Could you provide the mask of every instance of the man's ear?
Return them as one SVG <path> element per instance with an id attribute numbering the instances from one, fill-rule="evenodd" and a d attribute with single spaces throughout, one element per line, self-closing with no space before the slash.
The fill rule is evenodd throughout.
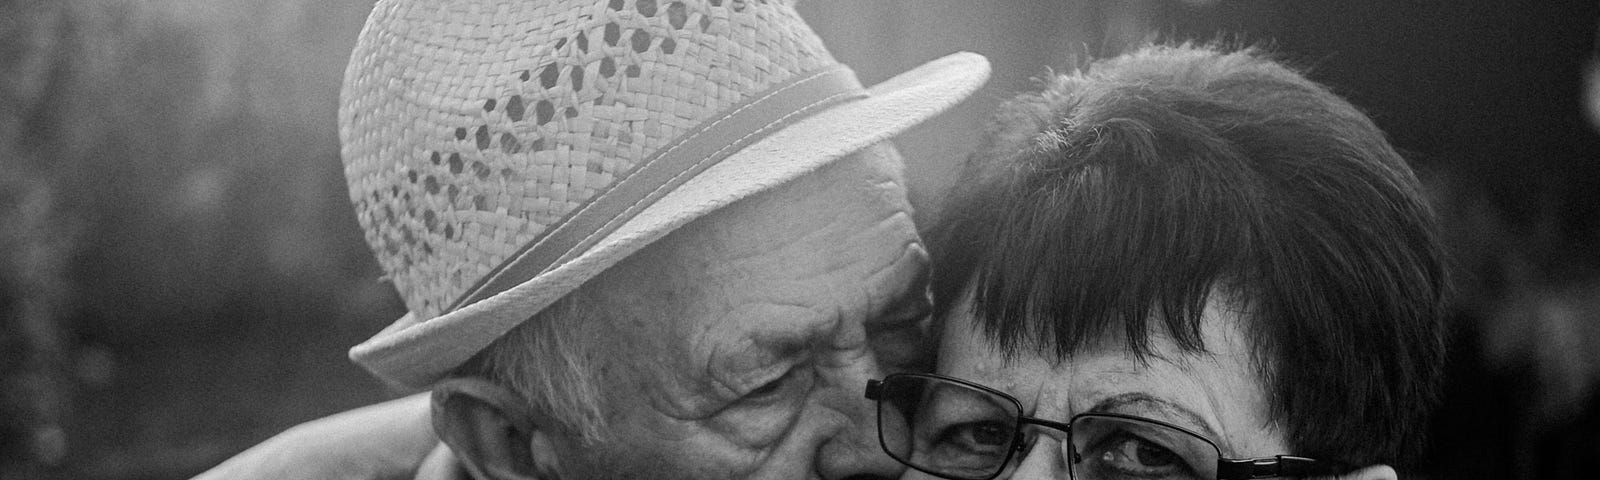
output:
<path id="1" fill-rule="evenodd" d="M 482 480 L 533 480 L 543 478 L 557 478 L 551 473 L 561 471 L 552 436 L 558 426 L 551 424 L 548 419 L 532 413 L 526 401 L 507 389 L 482 379 L 459 378 L 446 381 L 435 387 L 432 394 L 432 415 L 434 428 L 441 440 L 447 444 L 466 470 L 475 478 Z"/>
<path id="2" fill-rule="evenodd" d="M 1398 475 L 1394 469 L 1386 465 L 1374 465 L 1358 469 L 1337 477 L 1332 477 L 1338 480 L 1398 480 Z"/>

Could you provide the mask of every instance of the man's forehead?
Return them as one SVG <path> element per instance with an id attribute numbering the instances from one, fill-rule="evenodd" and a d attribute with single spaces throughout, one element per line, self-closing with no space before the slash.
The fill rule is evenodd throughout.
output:
<path id="1" fill-rule="evenodd" d="M 901 164 L 892 147 L 871 148 L 848 156 L 764 193 L 742 200 L 693 222 L 685 228 L 711 232 L 724 250 L 731 249 L 734 254 L 745 248 L 760 248 L 769 243 L 782 241 L 808 233 L 806 228 L 790 228 L 818 218 L 841 217 L 848 222 L 852 214 L 862 218 L 876 216 L 881 212 L 910 209 L 905 188 L 900 174 Z"/>
<path id="2" fill-rule="evenodd" d="M 715 283 L 718 276 L 794 275 L 797 270 L 831 270 L 859 260 L 863 256 L 879 257 L 919 241 L 910 220 L 906 192 L 898 178 L 899 160 L 890 147 L 872 149 L 842 159 L 787 184 L 723 208 L 687 224 L 625 260 L 612 270 L 634 270 L 629 276 L 646 273 L 664 283 Z"/>
<path id="3" fill-rule="evenodd" d="M 659 407 L 678 412 L 696 412 L 698 403 L 748 378 L 760 377 L 764 366 L 779 365 L 811 346 L 839 344 L 836 333 L 860 330 L 860 325 L 895 307 L 903 296 L 925 292 L 927 258 L 910 218 L 904 190 L 895 178 L 896 158 L 851 158 L 763 196 L 736 204 L 684 227 L 601 275 L 605 288 L 601 300 L 621 318 L 614 319 L 635 341 L 614 342 L 616 356 L 647 361 L 627 361 L 647 377 L 639 378 L 663 403 Z"/>
<path id="4" fill-rule="evenodd" d="M 838 298 L 845 292 L 870 292 L 885 295 L 883 283 L 907 282 L 893 277 L 918 276 L 926 270 L 926 260 L 910 218 L 903 188 L 893 179 L 898 158 L 881 154 L 853 156 L 766 194 L 740 202 L 691 223 L 605 272 L 598 280 L 605 285 L 604 301 L 636 314 L 679 323 L 708 323 L 750 304 L 777 304 L 816 309 L 853 308 L 858 301 Z"/>

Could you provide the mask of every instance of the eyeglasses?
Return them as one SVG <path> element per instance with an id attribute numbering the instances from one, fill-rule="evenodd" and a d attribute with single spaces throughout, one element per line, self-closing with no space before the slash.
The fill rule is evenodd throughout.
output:
<path id="1" fill-rule="evenodd" d="M 1333 463 L 1289 455 L 1244 459 L 1226 459 L 1214 442 L 1185 428 L 1152 419 L 1109 413 L 1080 413 L 1064 423 L 1023 416 L 1019 401 L 1009 395 L 984 386 L 949 377 L 926 374 L 897 374 L 868 382 L 866 397 L 877 401 L 880 445 L 891 457 L 911 468 L 950 480 L 989 480 L 1004 472 L 1017 452 L 1025 451 L 1036 437 L 1025 436 L 1024 426 L 1033 425 L 1063 432 L 1062 455 L 1074 480 L 1181 478 L 1208 480 L 1237 480 L 1283 476 L 1307 476 L 1335 474 Z"/>

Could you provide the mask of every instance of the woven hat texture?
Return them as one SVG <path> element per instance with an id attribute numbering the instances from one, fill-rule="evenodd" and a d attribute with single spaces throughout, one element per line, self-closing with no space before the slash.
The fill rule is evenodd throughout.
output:
<path id="1" fill-rule="evenodd" d="M 426 320 L 452 310 L 465 294 L 516 253 L 673 140 L 723 110 L 794 76 L 838 64 L 787 2 L 611 0 L 541 1 L 482 0 L 378 1 L 348 65 L 339 120 L 348 190 L 367 240 L 413 316 Z"/>

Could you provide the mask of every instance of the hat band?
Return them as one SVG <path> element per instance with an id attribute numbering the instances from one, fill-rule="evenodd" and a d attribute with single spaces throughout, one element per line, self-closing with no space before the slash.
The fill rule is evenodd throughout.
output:
<path id="1" fill-rule="evenodd" d="M 525 245 L 455 302 L 447 311 L 457 309 L 506 290 L 573 259 L 660 198 L 699 173 L 745 147 L 796 121 L 841 102 L 868 96 L 852 72 L 845 66 L 836 64 L 778 84 L 702 123 L 661 149 L 557 223 L 549 231 Z"/>

